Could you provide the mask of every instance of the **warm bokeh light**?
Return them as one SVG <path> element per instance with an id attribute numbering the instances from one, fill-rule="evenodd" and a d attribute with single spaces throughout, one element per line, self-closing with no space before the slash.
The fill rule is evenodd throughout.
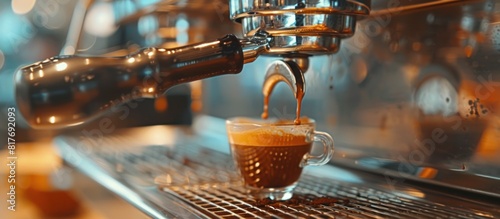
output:
<path id="1" fill-rule="evenodd" d="M 55 116 L 51 116 L 49 119 L 49 122 L 53 124 L 54 124 L 56 119 Z"/>
<path id="2" fill-rule="evenodd" d="M 36 2 L 36 0 L 12 0 L 11 5 L 12 9 L 14 13 L 22 15 L 27 13 L 31 11 L 33 8 Z"/>
<path id="3" fill-rule="evenodd" d="M 442 77 L 434 76 L 436 77 L 431 77 L 422 83 L 417 89 L 415 96 L 415 101 L 419 108 L 424 114 L 429 115 L 439 115 L 448 116 L 455 115 L 459 111 L 458 106 L 460 100 L 458 92 L 456 89 L 448 79 Z"/>
<path id="4" fill-rule="evenodd" d="M 192 81 L 194 82 L 190 82 L 191 94 L 191 100 L 192 98 L 191 106 L 191 110 L 194 112 L 201 112 L 203 108 L 202 93 L 202 81 Z"/>
<path id="5" fill-rule="evenodd" d="M 437 169 L 429 167 L 424 167 L 419 170 L 418 177 L 428 179 L 432 179 L 437 175 L 438 171 Z"/>
<path id="6" fill-rule="evenodd" d="M 468 45 L 464 47 L 464 50 L 466 57 L 470 58 L 472 56 L 474 48 L 472 46 Z"/>
<path id="7" fill-rule="evenodd" d="M 166 97 L 167 96 L 161 96 L 157 98 L 156 98 L 154 103 L 155 109 L 158 112 L 165 112 L 168 108 L 168 101 Z"/>
<path id="8" fill-rule="evenodd" d="M 56 66 L 55 66 L 57 71 L 62 71 L 66 70 L 66 69 L 68 66 L 66 62 L 63 62 L 56 64 Z"/>
<path id="9" fill-rule="evenodd" d="M 115 25 L 115 17 L 113 9 L 113 6 L 109 3 L 104 2 L 100 2 L 95 4 L 89 11 L 86 17 L 84 27 L 85 31 L 95 36 L 102 37 L 106 37 L 112 34 L 116 31 L 117 27 Z"/>

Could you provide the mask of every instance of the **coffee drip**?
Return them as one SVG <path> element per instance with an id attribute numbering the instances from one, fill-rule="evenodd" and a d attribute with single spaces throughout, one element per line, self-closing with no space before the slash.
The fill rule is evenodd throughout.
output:
<path id="1" fill-rule="evenodd" d="M 280 82 L 285 82 L 292 90 L 297 101 L 296 112 L 296 117 L 294 122 L 297 126 L 301 123 L 300 119 L 301 107 L 302 100 L 305 94 L 305 81 L 303 73 L 299 65 L 293 60 L 279 60 L 272 63 L 268 68 L 264 81 L 262 90 L 264 98 L 263 111 L 262 116 L 261 114 L 262 119 L 267 119 L 269 115 L 268 109 L 269 105 L 269 100 L 272 92 L 276 84 Z"/>

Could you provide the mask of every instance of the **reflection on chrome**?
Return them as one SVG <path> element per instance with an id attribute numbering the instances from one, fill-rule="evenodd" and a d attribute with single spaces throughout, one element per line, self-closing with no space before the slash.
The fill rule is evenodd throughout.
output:
<path id="1" fill-rule="evenodd" d="M 441 77 L 432 77 L 424 82 L 417 89 L 415 96 L 415 101 L 417 105 L 422 112 L 427 115 L 437 115 L 448 116 L 455 115 L 458 111 L 458 100 L 459 102 L 458 92 L 454 86 L 447 80 Z"/>
<path id="2" fill-rule="evenodd" d="M 232 35 L 225 37 L 210 43 L 203 43 L 171 49 L 145 48 L 134 54 L 123 57 L 91 57 L 65 56 L 52 58 L 23 68 L 18 71 L 16 77 L 16 88 L 17 102 L 21 112 L 32 126 L 38 128 L 62 128 L 67 126 L 80 124 L 94 117 L 112 107 L 135 98 L 148 97 L 156 97 L 163 94 L 166 90 L 175 85 L 222 74 L 239 73 L 247 59 L 254 60 L 255 54 L 248 56 L 247 47 L 253 51 L 256 48 L 266 48 L 267 41 L 250 41 L 242 46 L 239 39 Z M 57 120 L 51 118 L 55 113 Z"/>
<path id="3" fill-rule="evenodd" d="M 260 29 L 265 29 L 272 37 L 270 49 L 267 54 L 274 55 L 281 55 L 291 53 L 314 54 L 330 54 L 338 51 L 340 44 L 340 39 L 352 36 L 356 27 L 356 15 L 368 15 L 370 11 L 370 1 L 361 0 L 355 1 L 336 0 L 332 1 L 321 0 L 306 3 L 291 1 L 274 1 L 230 0 L 230 18 L 242 24 L 243 31 L 246 36 L 252 36 Z"/>
<path id="4" fill-rule="evenodd" d="M 68 66 L 66 62 L 62 62 L 60 63 L 59 63 L 55 65 L 56 71 L 62 71 L 66 70 L 66 69 Z"/>

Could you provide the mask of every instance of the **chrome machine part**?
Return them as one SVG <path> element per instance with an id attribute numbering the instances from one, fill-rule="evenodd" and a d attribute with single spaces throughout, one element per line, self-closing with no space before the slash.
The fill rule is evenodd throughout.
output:
<path id="1" fill-rule="evenodd" d="M 21 112 L 32 127 L 39 128 L 61 128 L 83 123 L 91 119 L 113 107 L 136 98 L 146 97 L 153 98 L 163 94 L 167 90 L 175 85 L 224 74 L 238 73 L 243 69 L 243 64 L 255 60 L 256 53 L 267 48 L 267 40 L 261 40 L 256 36 L 243 42 L 231 34 L 215 41 L 196 44 L 172 49 L 158 48 L 145 48 L 134 54 L 121 57 L 88 57 L 74 56 L 56 57 L 24 67 L 17 72 L 16 79 L 16 100 Z"/>
<path id="2" fill-rule="evenodd" d="M 243 53 L 244 63 L 249 63 L 255 61 L 260 54 L 268 50 L 269 48 L 268 39 L 269 35 L 266 31 L 259 30 L 255 35 L 250 38 L 245 38 L 240 40 L 240 43 L 242 47 Z"/>
<path id="3" fill-rule="evenodd" d="M 278 2 L 266 3 L 259 1 L 254 2 L 236 1 L 231 2 L 230 10 L 231 18 L 242 23 L 246 38 L 240 41 L 235 37 L 209 42 L 196 44 L 174 49 L 145 48 L 131 55 L 116 57 L 55 57 L 20 69 L 16 76 L 16 99 L 22 113 L 28 122 L 35 127 L 64 127 L 81 123 L 112 107 L 139 97 L 156 97 L 174 85 L 227 73 L 239 73 L 242 69 L 243 64 L 254 61 L 260 53 L 296 57 L 303 55 L 334 53 L 338 50 L 340 39 L 354 34 L 356 15 L 366 15 L 369 11 L 369 1 L 357 2 L 338 0 L 336 1 L 320 1 L 313 5 L 302 2 Z M 143 15 L 150 14 L 157 10 L 163 10 L 175 12 L 178 5 L 160 4 L 155 6 L 153 12 L 144 9 L 120 20 L 121 23 L 137 19 Z M 155 79 L 153 83 L 146 83 L 151 78 Z"/>
<path id="4" fill-rule="evenodd" d="M 300 123 L 300 115 L 301 103 L 303 98 L 305 94 L 305 80 L 304 75 L 301 69 L 297 63 L 293 60 L 277 60 L 272 63 L 268 66 L 266 74 L 262 88 L 262 92 L 264 97 L 264 103 L 262 117 L 263 118 L 267 119 L 269 114 L 268 113 L 269 100 L 273 90 L 277 83 L 281 82 L 285 82 L 289 86 L 297 100 L 296 113 L 296 124 Z"/>
<path id="5" fill-rule="evenodd" d="M 273 89 L 277 83 L 281 82 L 285 82 L 290 88 L 293 92 L 296 98 L 301 98 L 305 93 L 305 81 L 303 73 L 300 69 L 298 65 L 293 61 L 287 61 L 277 60 L 272 63 L 268 66 L 267 71 L 262 88 L 263 93 L 265 99 L 269 98 L 268 95 L 270 95 Z"/>
<path id="6" fill-rule="evenodd" d="M 302 114 L 314 117 L 318 122 L 317 126 L 334 134 L 337 148 L 335 163 L 344 163 L 381 174 L 392 173 L 399 176 L 451 187 L 457 187 L 467 190 L 496 195 L 500 194 L 497 184 L 500 177 L 500 148 L 498 143 L 500 139 L 500 68 L 500 3 L 494 0 L 447 1 L 415 0 L 385 1 L 373 1 L 369 18 L 357 22 L 358 31 L 353 37 L 343 40 L 339 53 L 329 56 L 312 56 L 306 76 L 308 93 L 303 101 Z M 208 99 L 205 104 L 207 114 L 223 118 L 241 115 L 257 115 L 263 110 L 259 107 L 262 101 L 262 94 L 252 94 L 252 90 L 261 90 L 262 78 L 243 73 L 238 78 L 210 80 L 207 84 L 204 95 Z M 292 116 L 289 109 L 295 105 L 296 99 L 290 95 L 288 87 L 276 87 L 272 94 L 280 97 L 270 107 L 271 116 Z M 262 67 L 272 63 L 276 58 L 261 58 L 244 69 L 249 72 L 260 71 Z M 222 83 L 234 83 L 234 90 L 219 90 Z M 230 94 L 240 92 L 245 98 L 233 98 Z M 235 108 L 223 109 L 225 104 L 232 104 Z"/>
<path id="7" fill-rule="evenodd" d="M 271 35 L 270 50 L 266 51 L 266 55 L 276 55 L 281 56 L 294 53 L 315 55 L 336 53 L 339 48 L 341 39 L 349 37 L 354 34 L 356 26 L 356 16 L 361 15 L 368 15 L 370 11 L 370 0 L 357 1 L 337 0 L 329 1 L 325 0 L 311 1 L 276 1 L 230 0 L 230 18 L 242 24 L 243 34 L 247 37 L 253 36 L 258 30 L 263 29 Z"/>

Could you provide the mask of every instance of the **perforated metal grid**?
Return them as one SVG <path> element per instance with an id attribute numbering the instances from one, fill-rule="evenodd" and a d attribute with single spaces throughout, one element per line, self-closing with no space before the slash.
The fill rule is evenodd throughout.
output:
<path id="1" fill-rule="evenodd" d="M 101 150 L 96 158 L 97 163 L 111 167 L 129 184 L 136 186 L 155 186 L 165 195 L 183 202 L 207 218 L 359 218 L 492 218 L 496 217 L 490 213 L 471 209 L 454 207 L 400 194 L 365 184 L 345 183 L 304 173 L 299 182 L 294 197 L 290 200 L 282 202 L 276 202 L 268 200 L 256 200 L 246 194 L 229 155 L 221 153 L 196 145 L 179 145 L 174 147 L 160 146 L 149 146 L 127 151 Z"/>
<path id="2" fill-rule="evenodd" d="M 305 174 L 298 186 L 297 193 L 291 200 L 280 202 L 275 202 L 268 200 L 255 200 L 247 196 L 240 185 L 225 185 L 178 187 L 165 188 L 166 192 L 173 194 L 192 204 L 211 218 L 334 218 L 453 218 L 493 218 L 494 216 L 484 212 L 445 206 L 445 205 L 407 198 L 379 190 L 358 185 L 345 185 L 341 183 L 328 181 L 327 180 Z"/>

